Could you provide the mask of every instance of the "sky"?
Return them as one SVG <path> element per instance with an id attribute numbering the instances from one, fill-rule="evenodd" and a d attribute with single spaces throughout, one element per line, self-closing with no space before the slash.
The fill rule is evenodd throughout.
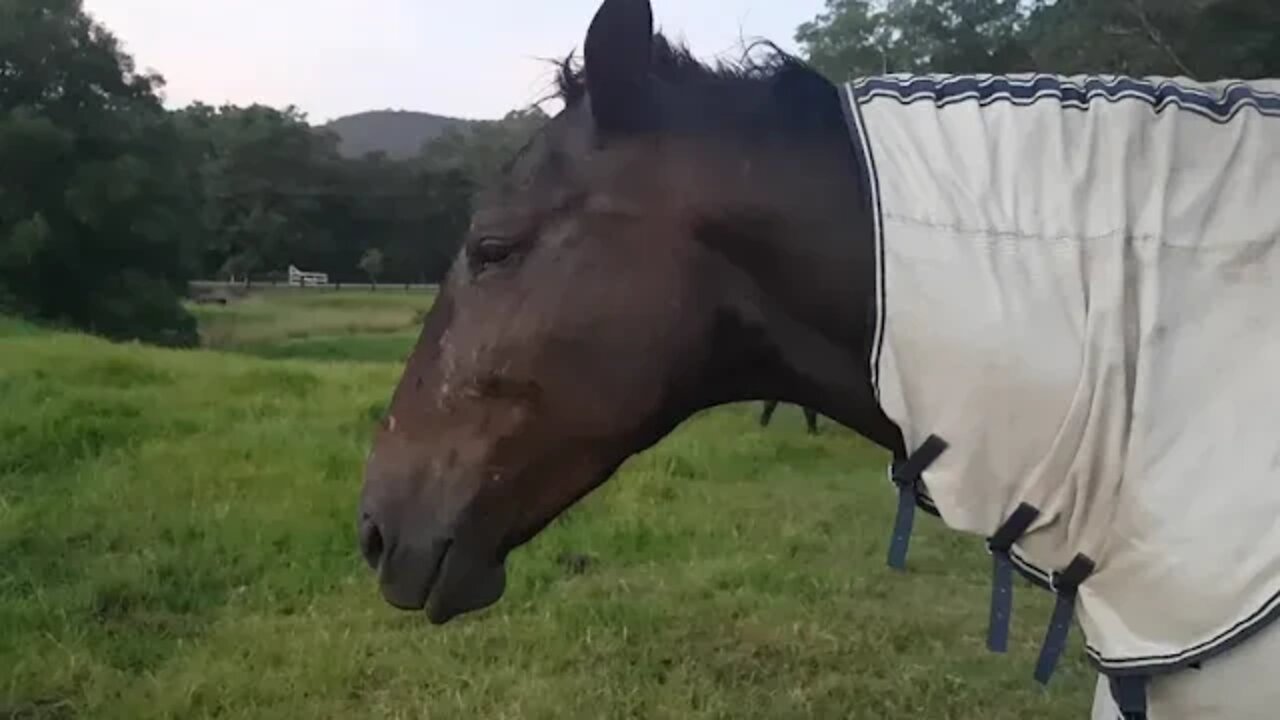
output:
<path id="1" fill-rule="evenodd" d="M 84 0 L 85 8 L 120 39 L 140 70 L 155 70 L 166 78 L 166 105 L 179 108 L 196 99 L 208 103 L 295 105 L 315 124 L 364 110 L 407 109 L 466 118 L 496 118 L 517 107 L 524 107 L 546 95 L 554 76 L 546 58 L 559 58 L 582 46 L 585 31 L 601 0 Z M 766 38 L 793 52 L 795 29 L 821 12 L 824 0 L 653 0 L 656 25 L 671 37 L 686 40 L 699 58 L 741 54 L 744 40 Z"/>

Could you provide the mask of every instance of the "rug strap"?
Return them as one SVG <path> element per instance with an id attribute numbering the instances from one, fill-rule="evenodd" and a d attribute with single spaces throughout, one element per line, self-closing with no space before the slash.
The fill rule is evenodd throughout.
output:
<path id="1" fill-rule="evenodd" d="M 1063 571 L 1053 573 L 1049 587 L 1057 596 L 1050 623 L 1046 633 L 1035 671 L 1035 678 L 1042 684 L 1047 684 L 1056 668 L 1059 659 L 1067 643 L 1071 624 L 1074 618 L 1074 609 L 1078 588 L 1093 572 L 1096 566 L 1093 560 L 1082 554 L 1077 554 Z"/>
<path id="2" fill-rule="evenodd" d="M 1120 711 L 1123 720 L 1147 720 L 1147 691 L 1148 675 L 1129 675 L 1127 676 L 1112 676 L 1108 678 L 1113 699 Z"/>
<path id="3" fill-rule="evenodd" d="M 1013 565 L 1010 554 L 1013 544 L 1024 535 L 1029 527 L 1039 516 L 1041 511 L 1024 501 L 987 540 L 987 547 L 993 562 L 993 571 L 987 644 L 990 651 L 1002 653 L 1007 651 L 1010 621 L 1012 610 L 1013 578 Z"/>
<path id="4" fill-rule="evenodd" d="M 895 569 L 904 570 L 917 502 L 917 486 L 922 474 L 948 447 L 947 443 L 935 435 L 930 435 L 921 446 L 904 460 L 893 464 L 891 472 L 891 479 L 898 489 L 898 504 L 896 517 L 888 554 L 888 565 Z"/>

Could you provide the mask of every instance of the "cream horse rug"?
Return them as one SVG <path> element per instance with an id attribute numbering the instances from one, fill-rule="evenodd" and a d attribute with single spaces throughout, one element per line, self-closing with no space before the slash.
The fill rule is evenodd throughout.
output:
<path id="1" fill-rule="evenodd" d="M 1074 619 L 1079 622 L 1090 658 L 1100 672 L 1094 719 L 1275 720 L 1280 712 L 1280 607 L 1280 81 L 1196 83 L 1184 79 L 1027 76 L 881 76 L 845 85 L 846 109 L 876 203 L 879 304 L 872 366 L 879 402 L 918 453 L 894 470 L 904 498 L 895 545 L 901 563 L 912 502 L 935 511 L 949 527 L 986 536 L 995 561 L 991 645 L 1004 646 L 1012 566 L 1059 597 L 1036 676 L 1046 682 Z"/>

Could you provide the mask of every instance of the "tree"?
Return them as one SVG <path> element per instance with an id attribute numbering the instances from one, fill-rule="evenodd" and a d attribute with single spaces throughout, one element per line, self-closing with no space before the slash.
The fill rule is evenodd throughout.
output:
<path id="1" fill-rule="evenodd" d="M 434 166 L 419 159 L 396 161 L 379 152 L 348 160 L 338 153 L 336 135 L 313 127 L 291 107 L 281 110 L 259 106 L 214 108 L 198 104 L 178 112 L 181 128 L 199 150 L 198 173 L 204 193 L 201 234 L 203 241 L 202 273 L 225 276 L 280 271 L 290 263 L 325 272 L 338 281 L 360 277 L 364 255 L 374 247 L 382 254 L 385 279 L 422 282 L 440 279 L 467 226 L 473 182 L 461 170 Z"/>
<path id="2" fill-rule="evenodd" d="M 549 118 L 540 108 L 535 106 L 528 109 L 511 111 L 502 120 L 473 122 L 466 125 L 451 128 L 423 147 L 419 157 L 425 168 L 436 171 L 460 170 L 466 173 L 475 184 L 483 185 L 491 181 L 529 139 Z"/>
<path id="3" fill-rule="evenodd" d="M 314 130 L 295 108 L 276 109 L 263 106 L 214 108 L 197 104 L 176 113 L 183 131 L 200 150 L 197 172 L 203 188 L 202 220 L 205 240 L 203 266 L 206 272 L 226 271 L 231 267 L 250 270 L 281 269 L 291 263 L 315 268 L 333 263 L 332 204 L 344 195 L 336 137 Z"/>
<path id="4" fill-rule="evenodd" d="M 162 78 L 138 73 L 110 33 L 84 14 L 79 0 L 0 0 L 0 309 L 71 325 L 116 338 L 137 338 L 180 345 L 196 342 L 195 322 L 180 304 L 189 277 L 238 277 L 279 272 L 290 264 L 324 271 L 338 281 L 366 274 L 373 280 L 432 281 L 442 279 L 466 232 L 474 188 L 492 178 L 546 117 L 538 110 L 522 111 L 449 137 L 420 157 L 398 162 L 376 154 L 353 160 L 339 155 L 337 136 L 313 126 L 294 108 L 211 106 L 198 103 L 177 112 L 165 112 L 157 96 Z"/>
<path id="5" fill-rule="evenodd" d="M 1273 77 L 1280 73 L 1280 5 L 1264 0 L 1063 0 L 1048 2 L 1040 1 L 1032 8 L 1024 35 L 1027 43 L 1034 46 L 1041 64 L 1065 72 L 1114 72 L 1136 75 L 1181 75 L 1204 80 L 1232 77 L 1248 78 Z"/>
<path id="6" fill-rule="evenodd" d="M 172 345 L 190 345 L 196 341 L 195 321 L 179 304 L 192 270 L 197 241 L 190 228 L 198 226 L 198 205 L 187 146 L 155 94 L 164 81 L 158 76 L 137 73 L 113 36 L 84 13 L 79 0 L 0 0 L 0 301 L 11 312 L 79 327 L 116 339 L 134 338 Z"/>
<path id="7" fill-rule="evenodd" d="M 992 72 L 1117 73 L 1135 75 L 1182 75 L 1204 80 L 1228 77 L 1272 77 L 1280 73 L 1280 6 L 1271 0 L 879 0 L 827 0 L 826 11 L 797 30 L 796 38 L 816 68 L 837 80 L 885 72 Z"/>
<path id="8" fill-rule="evenodd" d="M 837 80 L 885 72 L 1009 72 L 1029 68 L 1035 62 L 1018 36 L 1027 19 L 1024 3 L 1014 0 L 889 0 L 885 3 L 866 0 L 828 0 L 826 11 L 797 30 L 796 37 L 815 67 Z"/>
<path id="9" fill-rule="evenodd" d="M 359 262 L 359 266 L 369 277 L 372 284 L 376 290 L 378 276 L 381 275 L 384 269 L 384 258 L 381 250 L 374 248 L 367 249 Z"/>

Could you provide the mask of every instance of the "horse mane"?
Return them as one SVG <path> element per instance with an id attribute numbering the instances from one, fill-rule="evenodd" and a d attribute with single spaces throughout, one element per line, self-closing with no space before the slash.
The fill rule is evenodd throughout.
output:
<path id="1" fill-rule="evenodd" d="M 713 66 L 698 60 L 685 45 L 673 43 L 660 33 L 655 35 L 653 45 L 653 73 L 656 78 L 666 83 L 677 86 L 736 83 L 767 83 L 788 70 L 812 71 L 805 61 L 790 54 L 768 41 L 757 41 L 748 46 L 740 60 L 718 60 Z M 587 92 L 584 69 L 575 52 L 558 62 L 557 95 L 567 106 L 580 102 Z M 751 54 L 758 48 L 766 48 L 768 52 L 760 59 Z"/>
<path id="2" fill-rule="evenodd" d="M 676 125 L 685 129 L 734 126 L 772 132 L 785 131 L 810 132 L 817 127 L 844 131 L 844 120 L 835 86 L 808 63 L 763 39 L 749 44 L 739 60 L 717 60 L 713 65 L 699 61 L 685 45 L 673 43 L 660 33 L 654 36 L 652 72 L 655 79 L 675 90 L 686 108 L 696 106 L 696 112 L 673 112 Z M 585 69 L 574 52 L 559 62 L 555 94 L 567 108 L 580 103 L 587 94 Z"/>

